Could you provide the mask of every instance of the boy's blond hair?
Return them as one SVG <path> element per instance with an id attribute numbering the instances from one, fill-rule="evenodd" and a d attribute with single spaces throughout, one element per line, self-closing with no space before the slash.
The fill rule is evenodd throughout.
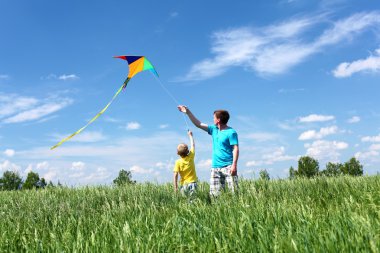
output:
<path id="1" fill-rule="evenodd" d="M 177 148 L 177 154 L 182 157 L 186 157 L 187 156 L 189 152 L 188 145 L 187 145 L 183 143 L 182 143 L 178 145 Z"/>

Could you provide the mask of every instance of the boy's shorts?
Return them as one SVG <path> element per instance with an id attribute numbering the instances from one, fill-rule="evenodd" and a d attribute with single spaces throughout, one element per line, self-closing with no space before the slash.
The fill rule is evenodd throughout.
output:
<path id="1" fill-rule="evenodd" d="M 181 186 L 180 188 L 180 192 L 184 195 L 188 195 L 191 196 L 195 194 L 196 192 L 197 186 L 197 182 L 192 182 Z"/>
<path id="2" fill-rule="evenodd" d="M 217 196 L 220 194 L 221 190 L 225 188 L 226 181 L 228 186 L 228 187 L 231 192 L 237 192 L 238 188 L 238 176 L 232 176 L 231 173 L 231 165 L 228 166 L 220 168 L 212 168 L 211 170 L 210 185 L 210 195 L 213 196 Z"/>

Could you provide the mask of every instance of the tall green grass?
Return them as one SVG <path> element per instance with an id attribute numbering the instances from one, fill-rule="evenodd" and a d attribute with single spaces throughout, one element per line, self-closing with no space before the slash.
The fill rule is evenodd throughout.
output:
<path id="1" fill-rule="evenodd" d="M 205 183 L 200 184 L 198 198 L 191 203 L 187 199 L 173 193 L 172 185 L 139 184 L 116 188 L 110 187 L 86 187 L 77 189 L 59 188 L 31 191 L 0 192 L 0 252 L 193 252 L 329 252 L 380 252 L 380 175 L 371 177 L 348 177 L 261 181 L 240 180 L 240 191 L 237 196 L 227 193 L 212 201 L 208 196 L 209 185 Z"/>

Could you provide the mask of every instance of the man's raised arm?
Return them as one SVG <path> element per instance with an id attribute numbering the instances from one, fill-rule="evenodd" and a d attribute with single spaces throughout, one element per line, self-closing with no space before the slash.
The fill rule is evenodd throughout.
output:
<path id="1" fill-rule="evenodd" d="M 208 131 L 208 125 L 203 123 L 197 119 L 187 107 L 183 105 L 179 105 L 177 108 L 182 112 L 188 115 L 189 118 L 195 126 L 205 131 Z"/>

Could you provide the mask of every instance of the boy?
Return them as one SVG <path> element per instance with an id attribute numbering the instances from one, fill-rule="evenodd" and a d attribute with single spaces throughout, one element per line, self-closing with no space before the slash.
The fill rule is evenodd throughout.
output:
<path id="1" fill-rule="evenodd" d="M 177 146 L 177 154 L 181 157 L 175 162 L 174 173 L 174 188 L 177 193 L 178 189 L 178 174 L 181 177 L 180 184 L 181 185 L 180 190 L 182 194 L 191 196 L 195 194 L 197 186 L 197 178 L 196 174 L 194 161 L 195 151 L 195 147 L 193 135 L 189 129 L 188 134 L 190 139 L 190 143 L 191 147 L 190 151 L 186 144 L 182 143 Z"/>

